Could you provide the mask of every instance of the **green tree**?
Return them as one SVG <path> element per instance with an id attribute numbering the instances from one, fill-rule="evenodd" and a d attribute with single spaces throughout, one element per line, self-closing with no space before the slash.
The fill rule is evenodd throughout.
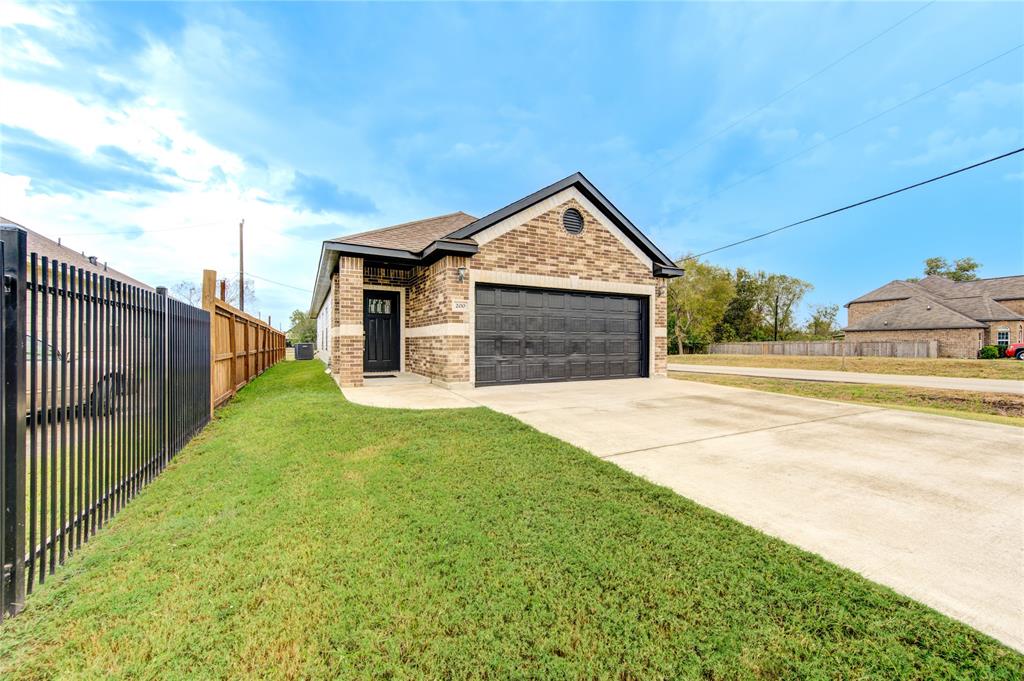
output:
<path id="1" fill-rule="evenodd" d="M 671 280 L 668 287 L 667 304 L 670 317 L 673 343 L 677 350 L 686 347 L 693 349 L 706 347 L 713 339 L 713 333 L 735 293 L 734 283 L 728 269 L 697 260 L 686 261 L 684 276 Z"/>
<path id="2" fill-rule="evenodd" d="M 766 274 L 759 271 L 758 275 L 762 281 L 757 308 L 764 323 L 773 340 L 783 340 L 796 330 L 795 319 L 795 312 L 804 296 L 814 288 L 810 283 L 788 275 L 778 274 Z"/>
<path id="3" fill-rule="evenodd" d="M 977 271 L 982 265 L 970 257 L 959 258 L 951 265 L 944 257 L 934 257 L 924 260 L 924 276 L 942 276 L 954 281 L 970 281 L 978 279 Z"/>
<path id="4" fill-rule="evenodd" d="M 288 332 L 289 339 L 292 343 L 307 342 L 315 342 L 317 330 L 316 319 L 309 317 L 303 310 L 297 309 L 291 313 L 290 318 L 291 328 Z"/>
<path id="5" fill-rule="evenodd" d="M 739 341 L 764 340 L 762 327 L 756 307 L 760 296 L 763 282 L 759 275 L 738 267 L 732 277 L 734 292 L 734 296 L 727 306 L 721 320 L 714 330 L 714 341 Z"/>
<path id="6" fill-rule="evenodd" d="M 818 304 L 811 307 L 810 312 L 810 316 L 807 323 L 807 334 L 812 338 L 822 338 L 826 339 L 830 337 L 836 329 L 836 320 L 838 315 L 839 307 L 837 304 L 827 305 Z"/>

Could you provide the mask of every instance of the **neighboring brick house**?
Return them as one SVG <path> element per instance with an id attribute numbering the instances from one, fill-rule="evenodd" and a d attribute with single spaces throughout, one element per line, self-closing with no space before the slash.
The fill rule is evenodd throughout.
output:
<path id="1" fill-rule="evenodd" d="M 664 375 L 667 368 L 666 280 L 683 272 L 581 175 L 577 173 L 480 219 L 460 212 L 324 241 L 311 308 L 318 325 L 318 353 L 340 386 L 361 386 L 365 375 L 411 372 L 448 387 Z"/>
<path id="2" fill-rule="evenodd" d="M 974 358 L 982 345 L 1004 345 L 1024 341 L 1024 275 L 958 282 L 939 276 L 930 276 L 918 281 L 895 280 L 848 303 L 848 325 L 845 330 L 848 341 L 934 340 L 938 342 L 939 357 Z"/>

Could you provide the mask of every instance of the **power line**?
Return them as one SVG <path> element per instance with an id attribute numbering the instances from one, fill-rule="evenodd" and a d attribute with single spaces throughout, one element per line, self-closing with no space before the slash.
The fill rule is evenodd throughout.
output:
<path id="1" fill-rule="evenodd" d="M 268 283 L 308 293 L 312 293 L 311 289 L 308 289 L 276 281 L 254 274 L 250 271 L 244 274 L 248 277 L 252 277 Z"/>
<path id="2" fill-rule="evenodd" d="M 706 255 L 746 243 L 801 225 L 873 202 L 935 182 L 1009 157 L 1024 152 L 1024 146 L 1005 153 L 904 187 L 813 216 L 731 243 L 700 253 L 683 258 L 679 263 L 697 259 Z"/>
<path id="3" fill-rule="evenodd" d="M 767 102 L 707 136 L 681 153 L 671 158 L 658 166 L 635 182 L 627 185 L 625 189 L 630 189 L 642 183 L 668 166 L 684 158 L 701 147 L 766 109 L 809 82 L 828 71 L 859 51 L 895 29 L 937 1 L 931 0 L 879 33 L 854 48 Z"/>
<path id="4" fill-rule="evenodd" d="M 1008 55 L 1024 46 L 1024 43 L 1021 43 L 936 85 L 918 93 L 827 138 L 803 149 L 737 181 L 723 187 L 703 198 L 681 207 L 679 211 L 685 211 L 702 204 L 737 186 L 768 172 L 826 144 L 846 135 L 861 127 L 882 117 L 895 110 L 915 101 Z"/>

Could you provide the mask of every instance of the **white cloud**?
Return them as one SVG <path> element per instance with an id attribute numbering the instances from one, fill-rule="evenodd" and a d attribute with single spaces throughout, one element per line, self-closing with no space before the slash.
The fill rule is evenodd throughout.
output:
<path id="1" fill-rule="evenodd" d="M 71 69 L 90 68 L 99 78 L 143 95 L 126 103 L 114 104 L 95 94 L 60 88 L 6 67 L 0 83 L 4 104 L 0 109 L 0 124 L 29 131 L 41 139 L 69 149 L 86 162 L 99 160 L 104 147 L 116 147 L 142 162 L 165 171 L 161 179 L 175 190 L 97 191 L 69 194 L 40 192 L 37 183 L 43 179 L 0 171 L 0 202 L 5 216 L 88 253 L 153 285 L 170 285 L 182 279 L 199 281 L 203 269 L 212 268 L 226 275 L 237 268 L 238 220 L 246 217 L 246 269 L 268 278 L 311 288 L 319 245 L 287 236 L 288 229 L 325 221 L 325 216 L 283 200 L 296 172 L 291 166 L 272 164 L 252 169 L 240 155 L 210 142 L 191 127 L 179 96 L 195 79 L 172 46 L 152 38 L 136 59 L 128 58 L 99 69 L 79 64 L 63 65 L 45 45 L 80 44 L 91 40 L 72 7 L 48 7 L 4 4 L 2 12 L 5 36 L 17 38 L 21 47 L 36 45 L 21 63 Z M 308 295 L 257 281 L 257 309 L 283 322 L 291 309 L 308 305 Z M 190 24 L 183 37 L 191 51 L 213 56 L 207 64 L 239 65 L 228 56 L 224 34 L 216 28 Z M 326 217 L 353 230 L 372 227 L 367 218 L 334 214 Z M 28 30 L 45 33 L 43 43 L 28 39 Z M 216 80 L 206 69 L 208 87 Z M 79 27 L 69 31 L 68 21 Z"/>
<path id="2" fill-rule="evenodd" d="M 1021 143 L 1021 131 L 1016 128 L 991 128 L 978 135 L 963 134 L 946 128 L 932 132 L 926 140 L 923 151 L 913 156 L 892 161 L 894 166 L 922 166 L 936 161 L 965 162 L 980 161 L 985 156 L 1007 151 Z"/>

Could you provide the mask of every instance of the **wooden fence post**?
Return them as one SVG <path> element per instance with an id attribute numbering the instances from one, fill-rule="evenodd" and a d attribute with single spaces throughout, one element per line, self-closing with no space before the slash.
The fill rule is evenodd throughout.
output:
<path id="1" fill-rule="evenodd" d="M 211 360 L 209 364 L 210 402 L 209 407 L 210 417 L 213 417 L 215 398 L 214 390 L 216 359 L 215 353 L 216 351 L 215 336 L 217 324 L 217 319 L 215 302 L 217 281 L 215 270 L 203 269 L 202 296 L 202 308 L 208 311 L 210 318 L 209 332 L 210 338 Z"/>

